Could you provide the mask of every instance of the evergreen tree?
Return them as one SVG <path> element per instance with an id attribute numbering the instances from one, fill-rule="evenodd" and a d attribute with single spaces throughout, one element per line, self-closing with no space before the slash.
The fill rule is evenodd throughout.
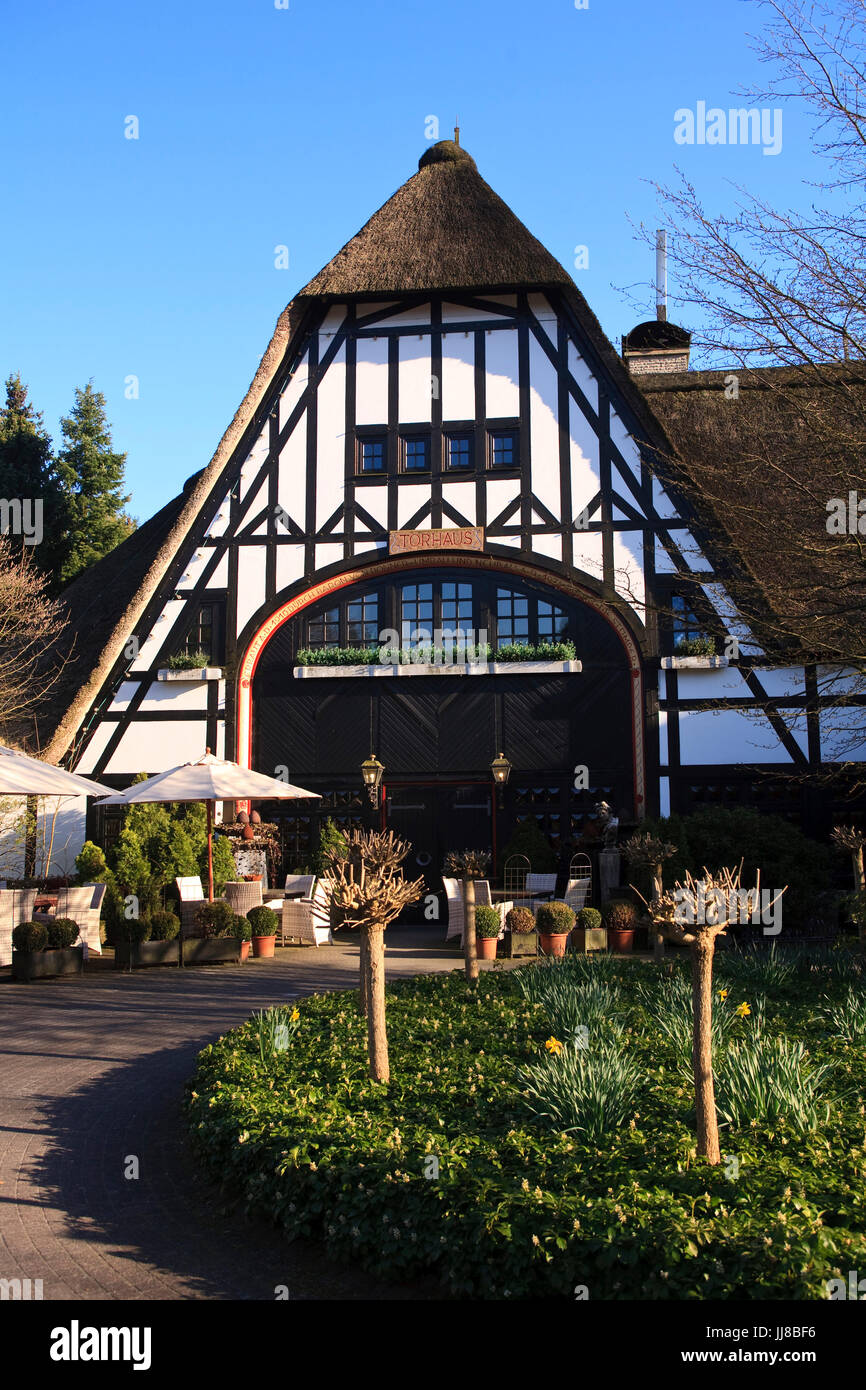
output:
<path id="1" fill-rule="evenodd" d="M 94 390 L 92 380 L 83 388 L 76 388 L 75 401 L 70 415 L 61 420 L 64 445 L 57 457 L 57 468 L 64 489 L 68 520 L 68 551 L 61 572 L 61 581 L 66 583 L 112 550 L 135 529 L 135 521 L 122 510 L 131 498 L 123 493 L 126 455 L 113 451 L 109 424 L 106 418 L 104 395 Z"/>
<path id="2" fill-rule="evenodd" d="M 0 411 L 0 497 L 8 501 L 17 499 L 31 507 L 36 503 L 41 503 L 40 529 L 42 534 L 37 544 L 23 546 L 23 537 L 10 529 L 9 540 L 16 554 L 24 548 L 42 571 L 56 584 L 64 560 L 66 520 L 64 495 L 52 455 L 52 441 L 44 426 L 43 417 L 28 400 L 28 389 L 17 373 L 7 377 L 5 402 Z"/>

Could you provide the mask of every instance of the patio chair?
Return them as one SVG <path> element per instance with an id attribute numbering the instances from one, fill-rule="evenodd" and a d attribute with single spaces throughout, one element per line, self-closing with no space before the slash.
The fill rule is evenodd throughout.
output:
<path id="1" fill-rule="evenodd" d="M 34 906 L 37 893 L 37 889 L 1 889 L 0 894 L 0 966 L 9 966 L 12 960 L 12 931 L 18 925 L 31 921 L 34 915 Z"/>
<path id="2" fill-rule="evenodd" d="M 323 943 L 333 944 L 330 922 L 330 905 L 331 889 L 329 879 L 319 879 L 309 899 L 287 899 L 283 902 L 282 915 L 281 944 L 285 946 L 288 938 L 317 946 Z"/>
<path id="3" fill-rule="evenodd" d="M 200 876 L 189 877 L 176 877 L 175 881 L 179 895 L 181 926 L 181 937 L 188 937 L 200 934 L 200 930 L 196 916 L 198 909 L 204 901 L 204 894 Z"/>
<path id="4" fill-rule="evenodd" d="M 465 916 L 461 881 L 456 879 L 443 879 L 449 906 L 449 918 L 446 936 L 446 943 L 452 936 L 459 935 L 459 943 L 462 948 Z M 476 880 L 475 885 L 475 906 L 493 906 L 490 884 L 488 880 Z M 500 916 L 500 927 L 499 940 L 504 934 L 504 924 L 505 912 L 503 908 L 510 908 L 514 904 L 510 903 L 497 905 Z M 451 895 L 456 889 L 456 898 Z"/>
<path id="5" fill-rule="evenodd" d="M 529 905 L 534 913 L 542 903 L 550 900 L 555 892 L 557 874 L 553 873 L 546 874 L 540 873 L 529 873 L 526 878 L 526 890 L 531 900 Z M 546 896 L 533 897 L 532 894 L 541 894 Z"/>
<path id="6" fill-rule="evenodd" d="M 313 874 L 287 874 L 284 887 L 286 891 L 303 892 L 303 897 L 307 899 L 311 898 L 316 876 Z"/>
<path id="7" fill-rule="evenodd" d="M 262 880 L 249 882 L 245 881 L 230 881 L 225 883 L 223 891 L 225 899 L 234 912 L 244 917 L 252 908 L 263 905 L 263 899 Z"/>
<path id="8" fill-rule="evenodd" d="M 592 877 L 591 863 L 589 857 L 583 853 L 573 856 L 570 865 L 566 890 L 564 896 L 564 900 L 576 914 L 586 905 L 591 891 Z"/>
<path id="9" fill-rule="evenodd" d="M 70 919 L 78 925 L 81 942 L 87 947 L 87 953 L 101 954 L 100 917 L 107 886 L 103 883 L 58 889 L 57 894 L 57 901 L 54 917 Z"/>

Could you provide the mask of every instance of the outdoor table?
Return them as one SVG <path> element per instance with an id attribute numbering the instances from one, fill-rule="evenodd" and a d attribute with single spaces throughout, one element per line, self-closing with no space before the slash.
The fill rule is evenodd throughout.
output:
<path id="1" fill-rule="evenodd" d="M 34 909 L 44 912 L 52 912 L 56 910 L 58 899 L 57 895 L 43 895 L 36 896 L 34 903 Z"/>
<path id="2" fill-rule="evenodd" d="M 301 889 L 291 889 L 287 890 L 273 890 L 263 894 L 265 903 L 272 901 L 279 901 L 297 899 L 303 899 L 305 896 L 305 890 Z"/>
<path id="3" fill-rule="evenodd" d="M 511 900 L 516 904 L 535 899 L 553 900 L 556 892 L 552 890 L 515 890 L 500 888 L 490 890 L 493 901 L 500 901 Z"/>

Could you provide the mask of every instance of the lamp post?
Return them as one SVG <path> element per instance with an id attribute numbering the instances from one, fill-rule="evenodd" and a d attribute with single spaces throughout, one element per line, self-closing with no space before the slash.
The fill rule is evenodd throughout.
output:
<path id="1" fill-rule="evenodd" d="M 502 789 L 507 784 L 510 774 L 512 765 L 502 752 L 490 762 L 490 770 L 494 786 L 492 814 L 492 867 L 495 879 L 497 869 L 497 814 L 501 804 Z"/>

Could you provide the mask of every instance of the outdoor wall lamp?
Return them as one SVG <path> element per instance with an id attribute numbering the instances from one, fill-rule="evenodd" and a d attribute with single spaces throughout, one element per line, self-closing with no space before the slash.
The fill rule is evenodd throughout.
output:
<path id="1" fill-rule="evenodd" d="M 378 801 L 377 793 L 382 781 L 384 767 L 372 752 L 370 757 L 361 764 L 361 771 L 364 783 L 367 789 L 371 804 L 375 807 Z"/>

